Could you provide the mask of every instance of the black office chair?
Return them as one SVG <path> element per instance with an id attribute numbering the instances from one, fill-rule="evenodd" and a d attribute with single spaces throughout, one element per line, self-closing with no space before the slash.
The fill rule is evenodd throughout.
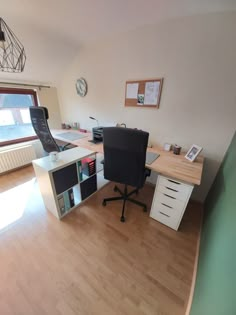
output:
<path id="1" fill-rule="evenodd" d="M 121 218 L 120 217 L 121 222 L 125 222 L 125 218 L 124 214 L 125 206 L 127 200 L 143 207 L 144 211 L 147 211 L 147 205 L 129 197 L 135 193 L 137 194 L 139 189 L 143 187 L 146 177 L 150 175 L 150 170 L 146 169 L 145 166 L 146 153 L 148 141 L 149 133 L 140 130 L 120 127 L 107 127 L 103 129 L 104 159 L 104 177 L 109 180 L 124 184 L 125 184 L 124 191 L 123 193 L 116 185 L 113 191 L 118 191 L 121 196 L 117 197 L 105 198 L 102 203 L 105 207 L 107 202 L 115 200 L 123 200 L 123 206 Z M 129 185 L 137 188 L 128 193 L 127 185 Z"/>
<path id="2" fill-rule="evenodd" d="M 48 153 L 55 151 L 59 152 L 70 148 L 75 146 L 69 144 L 69 143 L 62 146 L 58 145 L 55 140 L 51 134 L 47 121 L 49 117 L 47 108 L 42 106 L 38 107 L 34 106 L 30 106 L 32 107 L 29 107 L 31 120 L 33 128 L 34 128 L 35 132 L 42 144 L 44 150 Z"/>

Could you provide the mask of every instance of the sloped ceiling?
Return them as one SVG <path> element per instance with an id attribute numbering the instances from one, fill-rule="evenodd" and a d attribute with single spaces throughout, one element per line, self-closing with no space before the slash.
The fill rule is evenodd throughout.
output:
<path id="1" fill-rule="evenodd" d="M 21 41 L 26 49 L 27 58 L 24 73 L 16 74 L 0 72 L 0 81 L 30 82 L 56 84 L 62 75 L 67 66 L 79 51 L 79 48 L 84 42 L 98 40 L 105 37 L 137 28 L 143 25 L 150 24 L 156 24 L 159 20 L 206 13 L 236 10 L 236 0 L 114 0 L 42 0 L 38 1 L 32 0 L 1 0 L 1 16 Z"/>

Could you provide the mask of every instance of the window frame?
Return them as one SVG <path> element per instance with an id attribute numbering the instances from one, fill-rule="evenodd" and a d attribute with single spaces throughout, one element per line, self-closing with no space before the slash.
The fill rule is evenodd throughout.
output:
<path id="1" fill-rule="evenodd" d="M 33 97 L 34 105 L 35 107 L 39 106 L 38 101 L 37 93 L 36 91 L 32 89 L 14 88 L 0 87 L 0 94 L 15 94 L 26 95 L 30 95 Z M 36 136 L 32 136 L 21 138 L 11 140 L 0 142 L 0 147 L 8 145 L 20 143 L 25 142 L 32 140 L 38 139 L 39 138 L 35 135 Z"/>

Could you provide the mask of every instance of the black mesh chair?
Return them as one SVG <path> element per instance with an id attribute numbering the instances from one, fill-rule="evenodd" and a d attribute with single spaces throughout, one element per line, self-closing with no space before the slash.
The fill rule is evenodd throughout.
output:
<path id="1" fill-rule="evenodd" d="M 124 214 L 126 201 L 130 201 L 142 207 L 147 212 L 147 205 L 129 197 L 135 193 L 137 194 L 139 189 L 143 187 L 146 177 L 150 174 L 150 170 L 146 169 L 145 166 L 146 153 L 148 141 L 149 133 L 140 130 L 120 127 L 107 127 L 103 129 L 104 159 L 104 177 L 109 180 L 124 184 L 124 191 L 121 191 L 116 185 L 113 191 L 118 191 L 122 195 L 117 197 L 105 198 L 103 202 L 104 207 L 107 202 L 115 200 L 123 200 L 123 206 L 121 218 L 120 219 L 122 223 L 126 220 Z M 135 189 L 128 193 L 127 185 L 135 187 Z"/>
<path id="2" fill-rule="evenodd" d="M 31 120 L 33 128 L 34 128 L 35 132 L 42 144 L 44 150 L 48 153 L 55 151 L 59 152 L 69 148 L 74 147 L 74 146 L 70 144 L 66 144 L 62 146 L 58 145 L 55 140 L 51 134 L 47 121 L 49 117 L 47 108 L 42 106 L 38 107 L 34 106 L 30 106 L 32 107 L 29 107 Z"/>

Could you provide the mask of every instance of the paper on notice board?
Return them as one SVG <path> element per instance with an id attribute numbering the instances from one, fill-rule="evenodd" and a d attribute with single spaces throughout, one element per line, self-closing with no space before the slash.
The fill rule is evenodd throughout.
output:
<path id="1" fill-rule="evenodd" d="M 144 104 L 149 105 L 157 105 L 158 93 L 159 95 L 160 82 L 146 82 L 145 87 L 145 93 L 144 100 Z"/>
<path id="2" fill-rule="evenodd" d="M 127 85 L 126 94 L 126 98 L 129 99 L 137 99 L 138 91 L 139 84 L 137 83 L 128 83 Z"/>

